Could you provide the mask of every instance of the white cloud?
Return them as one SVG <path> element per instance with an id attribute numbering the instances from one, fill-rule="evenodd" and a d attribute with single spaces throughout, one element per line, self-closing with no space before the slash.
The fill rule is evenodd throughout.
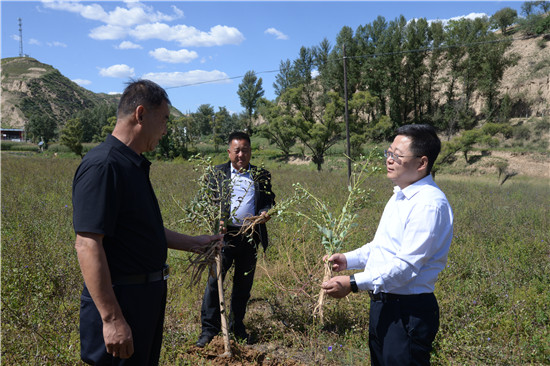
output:
<path id="1" fill-rule="evenodd" d="M 164 48 L 158 48 L 153 51 L 149 51 L 149 55 L 160 61 L 171 63 L 188 63 L 197 58 L 198 54 L 194 51 L 190 51 L 183 49 L 177 51 L 171 50 Z"/>
<path id="2" fill-rule="evenodd" d="M 30 38 L 28 42 L 28 44 L 41 46 L 41 42 L 33 38 Z"/>
<path id="3" fill-rule="evenodd" d="M 107 94 L 112 95 L 120 95 L 123 93 L 115 91 L 110 91 L 112 92 L 108 92 Z"/>
<path id="4" fill-rule="evenodd" d="M 92 82 L 90 80 L 82 79 L 73 79 L 72 81 L 81 86 L 90 85 Z"/>
<path id="5" fill-rule="evenodd" d="M 183 72 L 159 73 L 149 73 L 142 76 L 142 78 L 151 80 L 165 87 L 178 87 L 191 84 L 208 83 L 206 82 L 219 83 L 230 83 L 231 81 L 226 73 L 216 70 L 211 71 L 199 70 L 191 70 L 193 71 Z"/>
<path id="6" fill-rule="evenodd" d="M 194 27 L 181 24 L 173 26 L 157 22 L 155 23 L 145 24 L 139 25 L 129 32 L 129 34 L 139 40 L 156 39 L 167 41 L 176 41 L 183 47 L 195 46 L 196 47 L 201 46 L 205 47 L 232 44 L 236 45 L 241 43 L 245 39 L 241 32 L 236 28 L 232 27 L 217 25 L 211 28 L 209 32 L 204 32 L 199 30 Z"/>
<path id="7" fill-rule="evenodd" d="M 445 27 L 449 22 L 450 21 L 458 21 L 462 19 L 466 19 L 473 20 L 477 18 L 489 17 L 486 13 L 471 13 L 467 15 L 463 15 L 455 17 L 448 19 L 433 19 L 426 21 L 430 24 L 433 22 L 441 22 Z"/>
<path id="8" fill-rule="evenodd" d="M 46 44 L 50 47 L 59 47 L 66 48 L 67 46 L 66 44 L 61 42 L 55 41 L 53 42 L 49 42 Z"/>
<path id="9" fill-rule="evenodd" d="M 320 75 L 319 71 L 317 70 L 312 70 L 310 75 L 311 75 L 312 78 L 315 78 Z"/>
<path id="10" fill-rule="evenodd" d="M 42 0 L 44 7 L 55 10 L 67 11 L 76 13 L 87 19 L 100 21 L 108 25 L 116 26 L 129 27 L 139 24 L 160 21 L 171 21 L 183 17 L 183 12 L 175 6 L 171 6 L 174 14 L 170 15 L 159 12 L 155 12 L 153 8 L 137 1 L 126 1 L 127 8 L 117 6 L 113 11 L 106 12 L 101 5 L 97 4 L 84 5 L 83 3 L 72 1 Z"/>
<path id="11" fill-rule="evenodd" d="M 10 38 L 18 42 L 20 41 L 20 36 L 18 35 L 13 34 L 9 37 L 12 37 Z"/>
<path id="12" fill-rule="evenodd" d="M 135 75 L 134 68 L 129 67 L 128 65 L 122 64 L 116 64 L 118 65 L 113 65 L 107 68 L 101 68 L 99 72 L 100 75 L 105 77 L 122 78 L 132 77 Z"/>
<path id="13" fill-rule="evenodd" d="M 273 35 L 277 38 L 276 39 L 282 40 L 286 40 L 290 38 L 289 37 L 280 31 L 275 28 L 269 28 L 265 30 L 264 33 L 268 34 Z"/>
<path id="14" fill-rule="evenodd" d="M 98 40 L 115 40 L 125 38 L 128 32 L 126 28 L 118 26 L 110 25 L 105 25 L 92 29 L 89 34 L 90 38 Z"/>
<path id="15" fill-rule="evenodd" d="M 141 45 L 133 43 L 134 42 L 128 41 L 123 41 L 117 46 L 115 46 L 115 48 L 123 50 L 128 49 L 142 49 L 143 47 Z"/>

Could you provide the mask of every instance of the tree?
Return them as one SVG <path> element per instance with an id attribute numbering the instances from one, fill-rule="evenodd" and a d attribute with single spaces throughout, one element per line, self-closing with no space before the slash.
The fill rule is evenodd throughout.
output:
<path id="1" fill-rule="evenodd" d="M 325 155 L 330 147 L 331 147 L 339 140 L 343 127 L 344 101 L 336 92 L 330 91 L 325 93 L 317 89 L 310 83 L 289 90 L 281 96 L 281 100 L 289 106 L 289 111 L 292 111 L 292 121 L 295 127 L 296 133 L 300 141 L 308 148 L 312 155 L 312 162 L 317 165 L 317 170 L 321 171 Z M 322 97 L 326 94 L 326 98 Z"/>
<path id="2" fill-rule="evenodd" d="M 296 132 L 292 114 L 289 108 L 285 108 L 284 103 L 276 104 L 264 98 L 261 98 L 258 103 L 259 114 L 265 119 L 266 123 L 259 126 L 259 134 L 268 139 L 271 143 L 276 145 L 282 152 L 285 159 L 288 159 L 290 155 L 291 149 L 296 143 Z"/>
<path id="3" fill-rule="evenodd" d="M 298 76 L 296 71 L 293 66 L 291 61 L 288 59 L 285 61 L 280 61 L 279 72 L 276 77 L 273 85 L 275 93 L 278 97 L 285 93 L 289 89 L 297 86 L 298 82 Z"/>
<path id="4" fill-rule="evenodd" d="M 61 131 L 60 140 L 61 144 L 65 145 L 74 153 L 82 158 L 82 152 L 83 148 L 82 143 L 82 138 L 83 134 L 82 125 L 78 118 L 74 118 L 67 121 L 64 127 Z"/>
<path id="5" fill-rule="evenodd" d="M 105 140 L 105 139 L 107 135 L 112 133 L 116 124 L 117 118 L 116 116 L 111 116 L 113 117 L 109 117 L 107 121 L 107 124 L 104 125 L 101 130 L 101 140 Z"/>
<path id="6" fill-rule="evenodd" d="M 252 118 L 255 114 L 258 100 L 264 95 L 264 91 L 262 87 L 262 78 L 257 78 L 254 71 L 248 71 L 245 75 L 240 85 L 239 83 L 238 92 L 241 106 L 244 107 L 248 117 L 248 122 L 246 127 L 247 131 L 250 135 L 253 133 L 252 124 Z"/>
<path id="7" fill-rule="evenodd" d="M 517 16 L 517 11 L 509 7 L 505 7 L 494 14 L 491 18 L 492 25 L 496 29 L 500 29 L 503 35 L 505 35 L 508 27 L 516 22 Z"/>
<path id="8" fill-rule="evenodd" d="M 195 120 L 195 124 L 198 126 L 201 136 L 211 135 L 213 131 L 212 128 L 212 118 L 214 115 L 214 108 L 209 104 L 203 104 L 198 107 L 197 111 L 192 115 Z"/>
<path id="9" fill-rule="evenodd" d="M 506 54 L 507 49 L 511 46 L 511 42 L 500 42 L 487 45 L 484 47 L 482 67 L 478 77 L 479 91 L 486 98 L 485 114 L 487 119 L 491 121 L 498 117 L 498 103 L 499 89 L 505 70 L 509 67 L 517 63 L 519 56 L 516 54 Z M 493 34 L 490 38 L 496 37 Z"/>
<path id="10" fill-rule="evenodd" d="M 349 111 L 350 144 L 350 153 L 352 158 L 358 157 L 362 152 L 362 146 L 367 138 L 367 131 L 371 126 L 372 128 L 373 120 L 372 116 L 379 114 L 378 108 L 380 103 L 378 98 L 372 95 L 367 91 L 361 91 L 354 93 L 348 105 Z"/>
<path id="11" fill-rule="evenodd" d="M 33 114 L 29 119 L 25 127 L 27 135 L 30 136 L 32 141 L 37 142 L 40 140 L 44 141 L 47 148 L 48 142 L 58 135 L 56 131 L 57 126 L 56 121 L 51 117 L 45 114 Z"/>

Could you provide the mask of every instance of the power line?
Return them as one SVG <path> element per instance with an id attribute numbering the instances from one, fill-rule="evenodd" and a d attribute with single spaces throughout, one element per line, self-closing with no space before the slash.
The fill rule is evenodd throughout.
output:
<path id="1" fill-rule="evenodd" d="M 246 75 L 241 75 L 239 76 L 235 76 L 226 78 L 211 80 L 192 83 L 177 86 L 167 87 L 164 89 L 171 89 L 183 87 L 192 86 L 210 83 L 214 83 L 223 81 L 237 79 L 242 78 Z M 255 74 L 262 74 L 278 72 L 281 70 L 269 70 L 265 71 L 255 72 Z"/>

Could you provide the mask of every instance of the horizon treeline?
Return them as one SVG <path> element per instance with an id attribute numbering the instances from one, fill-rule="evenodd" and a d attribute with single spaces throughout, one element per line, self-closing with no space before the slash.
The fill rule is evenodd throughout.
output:
<path id="1" fill-rule="evenodd" d="M 346 106 L 349 125 L 351 155 L 360 154 L 364 142 L 388 140 L 395 128 L 408 123 L 429 123 L 449 138 L 460 130 L 472 130 L 481 120 L 503 126 L 513 117 L 529 115 L 529 101 L 499 93 L 504 71 L 518 62 L 520 55 L 507 52 L 514 39 L 544 34 L 550 29 L 550 1 L 536 1 L 523 3 L 521 19 L 512 8 L 503 8 L 490 17 L 429 22 L 424 18 L 408 20 L 402 15 L 391 21 L 379 16 L 372 22 L 353 29 L 345 25 L 336 36 L 334 44 L 325 38 L 317 46 L 301 47 L 295 60 L 281 60 L 274 85 L 276 100 L 269 100 L 263 97 L 262 79 L 252 70 L 248 71 L 239 86 L 239 98 L 245 110 L 239 114 L 230 114 L 226 108 L 203 104 L 195 112 L 171 118 L 168 132 L 159 145 L 156 156 L 166 158 L 188 155 L 190 148 L 200 141 L 212 142 L 217 150 L 232 130 L 241 129 L 266 137 L 287 157 L 295 143 L 300 143 L 320 170 L 328 149 L 345 137 Z M 102 111 L 111 107 L 95 106 L 93 115 L 101 118 L 94 122 L 80 113 L 73 118 L 79 118 L 83 131 L 81 142 L 101 141 L 114 122 Z M 38 136 L 30 120 L 28 130 L 31 136 Z M 546 46 L 544 36 L 537 44 L 542 48 Z M 550 66 L 535 65 L 533 70 Z"/>

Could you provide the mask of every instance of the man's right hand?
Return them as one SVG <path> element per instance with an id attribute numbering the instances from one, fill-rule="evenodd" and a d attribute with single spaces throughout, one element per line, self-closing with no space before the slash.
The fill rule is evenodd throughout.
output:
<path id="1" fill-rule="evenodd" d="M 103 326 L 103 330 L 104 340 L 107 352 L 113 356 L 123 359 L 131 357 L 134 352 L 133 338 L 131 329 L 125 320 L 126 319 L 118 319 L 110 321 L 104 321 Z"/>
<path id="2" fill-rule="evenodd" d="M 339 272 L 347 269 L 347 260 L 344 254 L 338 253 L 336 253 L 327 258 L 329 256 L 324 256 L 323 260 L 326 261 L 332 262 L 332 270 L 336 272 Z"/>

